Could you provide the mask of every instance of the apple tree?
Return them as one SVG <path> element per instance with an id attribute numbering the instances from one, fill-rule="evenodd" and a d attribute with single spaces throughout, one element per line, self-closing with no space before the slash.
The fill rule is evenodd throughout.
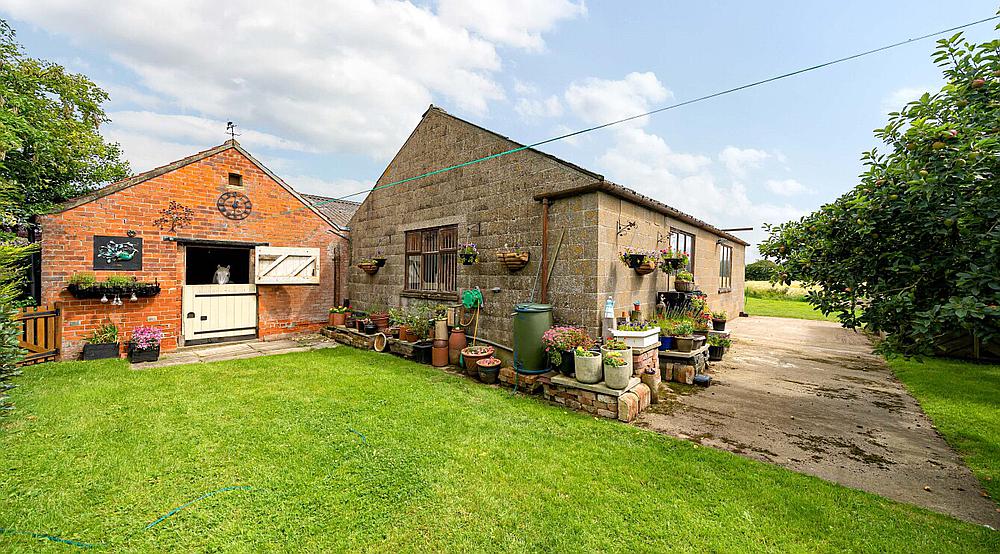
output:
<path id="1" fill-rule="evenodd" d="M 836 313 L 845 327 L 865 329 L 884 336 L 875 349 L 884 355 L 922 356 L 935 354 L 935 343 L 961 332 L 985 343 L 1000 344 L 1000 101 L 1000 40 L 971 45 L 959 34 L 939 41 L 932 58 L 943 70 L 946 84 L 935 94 L 928 93 L 889 116 L 887 124 L 874 133 L 887 147 L 884 153 L 875 148 L 861 156 L 865 169 L 856 188 L 798 221 L 767 227 L 770 235 L 760 246 L 761 254 L 778 262 L 776 281 L 788 282 L 791 275 L 816 289 L 806 299 L 825 314 Z"/>

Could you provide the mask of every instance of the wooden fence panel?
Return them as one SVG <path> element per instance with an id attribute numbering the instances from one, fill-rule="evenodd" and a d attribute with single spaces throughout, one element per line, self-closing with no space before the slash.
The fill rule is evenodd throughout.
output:
<path id="1" fill-rule="evenodd" d="M 19 345 L 28 351 L 26 357 L 17 365 L 27 365 L 56 360 L 61 348 L 61 332 L 62 324 L 61 311 L 59 307 L 40 306 L 38 307 L 22 308 L 18 314 L 14 317 L 14 321 L 20 321 L 22 325 Z"/>

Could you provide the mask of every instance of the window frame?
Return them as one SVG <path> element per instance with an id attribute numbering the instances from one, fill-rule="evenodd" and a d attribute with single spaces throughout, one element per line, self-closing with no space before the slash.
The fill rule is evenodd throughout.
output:
<path id="1" fill-rule="evenodd" d="M 227 180 L 227 186 L 235 188 L 243 188 L 242 174 L 234 172 L 229 172 Z M 235 182 L 233 181 L 235 177 Z"/>
<path id="2" fill-rule="evenodd" d="M 403 296 L 455 298 L 458 292 L 457 276 L 458 268 L 457 243 L 458 229 L 457 224 L 453 224 L 404 231 Z M 411 261 L 416 263 L 416 281 L 411 280 Z M 430 267 L 433 260 L 433 271 Z M 410 286 L 415 284 L 417 289 Z"/>
<path id="3" fill-rule="evenodd" d="M 669 243 L 672 249 L 684 251 L 688 254 L 689 260 L 688 265 L 682 269 L 694 274 L 695 260 L 695 253 L 696 235 L 681 229 L 671 227 L 669 237 Z M 689 249 L 685 249 L 681 248 L 679 238 L 685 237 L 685 244 L 689 244 Z"/>
<path id="4" fill-rule="evenodd" d="M 719 292 L 732 292 L 732 270 L 733 260 L 732 262 L 733 249 L 732 245 L 720 244 L 719 267 L 719 277 L 720 279 Z"/>

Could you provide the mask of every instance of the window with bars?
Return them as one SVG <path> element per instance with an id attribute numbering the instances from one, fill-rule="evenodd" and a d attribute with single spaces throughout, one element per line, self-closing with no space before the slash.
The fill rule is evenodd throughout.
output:
<path id="1" fill-rule="evenodd" d="M 720 288 L 723 291 L 729 291 L 732 287 L 732 252 L 733 250 L 731 246 L 721 245 L 720 260 Z"/>
<path id="2" fill-rule="evenodd" d="M 453 225 L 405 232 L 405 275 L 404 292 L 433 292 L 452 293 L 457 292 L 457 225 Z"/>
<path id="3" fill-rule="evenodd" d="M 672 249 L 676 252 L 684 252 L 688 254 L 689 260 L 685 270 L 694 274 L 695 246 L 695 235 L 675 229 L 671 229 L 670 238 L 670 244 Z"/>

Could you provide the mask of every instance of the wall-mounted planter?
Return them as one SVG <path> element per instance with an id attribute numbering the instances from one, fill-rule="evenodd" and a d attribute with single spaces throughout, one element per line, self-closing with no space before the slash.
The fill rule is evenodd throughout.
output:
<path id="1" fill-rule="evenodd" d="M 648 260 L 644 261 L 634 268 L 635 272 L 639 275 L 646 275 L 655 271 L 657 266 L 655 261 Z"/>
<path id="2" fill-rule="evenodd" d="M 664 272 L 668 272 L 673 271 L 680 269 L 684 266 L 684 259 L 679 257 L 675 258 L 662 258 L 662 264 Z"/>
<path id="3" fill-rule="evenodd" d="M 159 283 L 138 283 L 119 285 L 112 285 L 101 282 L 90 285 L 69 284 L 66 289 L 77 299 L 95 299 L 107 296 L 127 296 L 134 294 L 139 298 L 146 298 L 155 296 L 159 294 L 161 289 Z"/>
<path id="4" fill-rule="evenodd" d="M 523 252 L 499 252 L 497 255 L 498 260 L 505 265 L 510 272 L 515 272 L 524 268 L 528 263 L 530 259 L 530 252 L 525 251 Z"/>
<path id="5" fill-rule="evenodd" d="M 375 257 L 377 258 L 372 258 L 371 261 L 374 262 L 376 266 L 380 268 L 384 266 L 386 263 L 386 258 L 382 257 Z"/>
<path id="6" fill-rule="evenodd" d="M 380 267 L 373 261 L 367 261 L 358 264 L 357 268 L 358 267 L 364 271 L 369 275 L 373 275 L 377 273 Z"/>

